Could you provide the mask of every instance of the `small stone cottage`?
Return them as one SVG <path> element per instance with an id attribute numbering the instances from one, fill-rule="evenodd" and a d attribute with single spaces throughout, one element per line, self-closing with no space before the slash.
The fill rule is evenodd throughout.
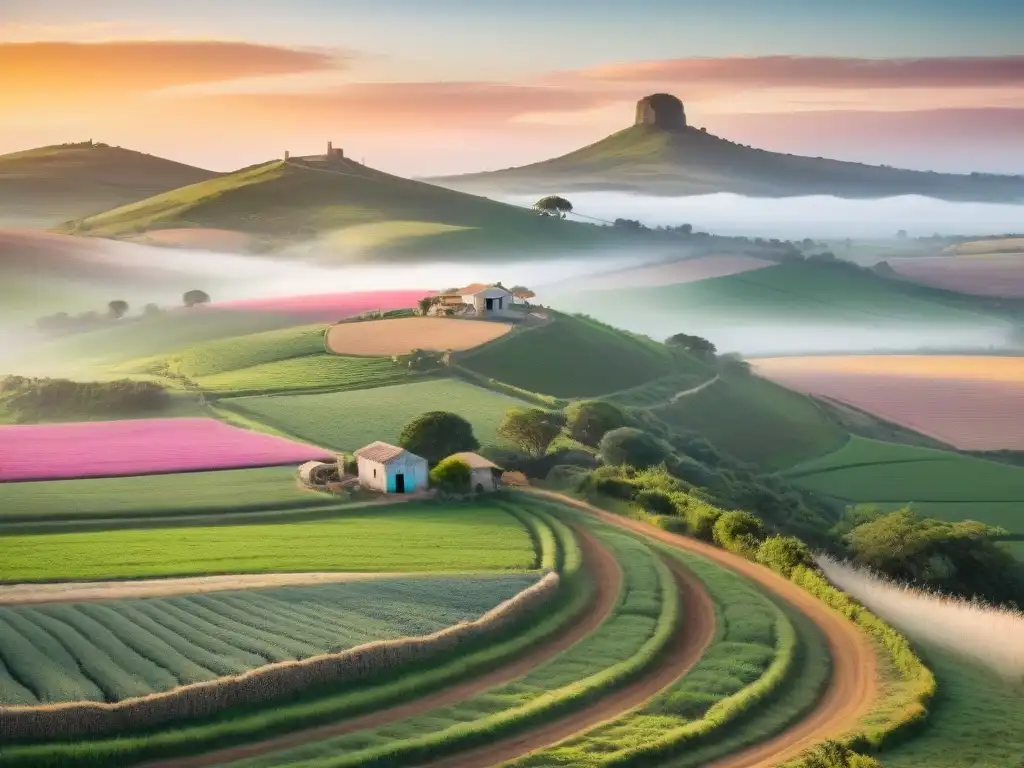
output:
<path id="1" fill-rule="evenodd" d="M 353 452 L 357 462 L 359 482 L 365 488 L 385 493 L 403 494 L 426 490 L 429 484 L 428 471 L 428 461 L 399 447 L 377 441 Z"/>

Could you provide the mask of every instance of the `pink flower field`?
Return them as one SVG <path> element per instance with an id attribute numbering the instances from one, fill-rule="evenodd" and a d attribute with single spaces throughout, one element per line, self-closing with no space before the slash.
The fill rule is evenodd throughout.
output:
<path id="1" fill-rule="evenodd" d="M 171 418 L 64 424 L 0 426 L 0 482 L 127 476 L 224 469 L 251 468 L 300 463 L 314 459 L 331 458 L 332 454 L 321 449 L 273 436 L 244 430 L 208 418 Z"/>
<path id="2" fill-rule="evenodd" d="M 254 311 L 281 314 L 315 322 L 319 321 L 330 322 L 374 310 L 390 310 L 415 307 L 419 300 L 432 292 L 428 290 L 410 290 L 357 292 L 283 297 L 278 298 L 241 300 L 216 304 L 212 306 L 222 310 Z"/>

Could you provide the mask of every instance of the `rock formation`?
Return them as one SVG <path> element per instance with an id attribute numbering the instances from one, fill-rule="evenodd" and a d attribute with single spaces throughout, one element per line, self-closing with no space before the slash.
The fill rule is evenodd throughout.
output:
<path id="1" fill-rule="evenodd" d="M 639 125 L 644 124 L 653 125 L 668 130 L 683 130 L 687 126 L 683 103 L 676 97 L 670 94 L 658 93 L 643 98 L 637 103 L 635 124 Z"/>

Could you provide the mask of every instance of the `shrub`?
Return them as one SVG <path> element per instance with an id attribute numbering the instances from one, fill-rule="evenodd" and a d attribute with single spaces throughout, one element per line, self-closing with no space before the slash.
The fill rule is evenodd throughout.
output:
<path id="1" fill-rule="evenodd" d="M 803 755 L 799 761 L 793 764 L 792 768 L 882 768 L 882 764 L 870 757 L 858 754 L 848 747 L 839 742 L 832 740 L 827 740 Z"/>
<path id="2" fill-rule="evenodd" d="M 465 419 L 457 414 L 441 411 L 433 411 L 422 414 L 403 428 L 400 438 L 400 446 L 424 458 L 431 464 L 435 464 L 451 454 L 466 451 L 473 451 L 480 447 L 473 433 L 471 424 Z"/>
<path id="3" fill-rule="evenodd" d="M 652 514 L 659 515 L 673 515 L 677 513 L 675 506 L 671 497 L 667 494 L 661 491 L 644 489 L 639 491 L 636 495 L 635 500 L 644 510 Z"/>
<path id="4" fill-rule="evenodd" d="M 549 482 L 559 487 L 571 488 L 576 489 L 588 479 L 590 473 L 587 469 L 573 465 L 563 464 L 559 464 L 550 469 L 545 479 Z"/>
<path id="5" fill-rule="evenodd" d="M 691 505 L 685 511 L 684 515 L 690 533 L 696 538 L 710 542 L 714 541 L 714 529 L 723 512 L 715 507 L 705 504 Z"/>
<path id="6" fill-rule="evenodd" d="M 811 551 L 800 539 L 793 537 L 773 536 L 763 540 L 757 550 L 755 560 L 777 571 L 788 578 L 796 567 L 814 568 L 815 564 Z"/>
<path id="7" fill-rule="evenodd" d="M 752 557 L 765 537 L 764 527 L 760 519 L 750 513 L 742 511 L 725 512 L 714 524 L 713 533 L 714 541 L 724 549 L 748 557 Z"/>
<path id="8" fill-rule="evenodd" d="M 447 492 L 460 493 L 466 492 L 469 488 L 472 474 L 470 466 L 459 458 L 450 457 L 441 461 L 430 471 L 429 476 L 431 486 Z"/>
<path id="9" fill-rule="evenodd" d="M 627 465 L 643 469 L 662 463 L 671 453 L 669 447 L 657 438 L 641 430 L 628 427 L 622 427 L 606 433 L 600 442 L 600 452 L 605 462 L 614 465 Z"/>
<path id="10" fill-rule="evenodd" d="M 629 425 L 629 419 L 624 412 L 613 404 L 601 401 L 581 401 L 570 405 L 565 409 L 566 427 L 573 439 L 586 445 L 598 446 L 605 434 L 611 431 Z"/>

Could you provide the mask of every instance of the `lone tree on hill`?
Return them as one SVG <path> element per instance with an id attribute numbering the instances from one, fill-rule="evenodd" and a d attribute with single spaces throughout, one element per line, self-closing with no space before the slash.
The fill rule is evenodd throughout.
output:
<path id="1" fill-rule="evenodd" d="M 204 291 L 196 289 L 197 290 L 190 290 L 183 295 L 183 302 L 185 306 L 191 308 L 200 305 L 208 304 L 211 300 L 209 295 Z"/>
<path id="2" fill-rule="evenodd" d="M 421 415 L 406 425 L 401 434 L 399 444 L 407 450 L 424 458 L 432 465 L 455 453 L 466 451 L 473 451 L 479 449 L 479 444 L 472 431 L 472 426 L 467 420 L 456 414 L 442 411 L 432 411 Z"/>
<path id="3" fill-rule="evenodd" d="M 539 408 L 514 408 L 507 411 L 503 421 L 498 429 L 498 434 L 514 443 L 526 453 L 536 458 L 543 457 L 549 445 L 560 433 L 565 423 L 563 413 L 547 411 Z"/>
<path id="4" fill-rule="evenodd" d="M 668 338 L 665 343 L 669 346 L 681 349 L 697 357 L 704 359 L 713 359 L 717 352 L 717 348 L 713 343 L 708 340 L 698 336 L 682 333 L 678 333 Z"/>
<path id="5" fill-rule="evenodd" d="M 108 307 L 108 314 L 114 319 L 120 319 L 128 312 L 129 308 L 128 303 L 122 300 L 114 300 L 109 302 Z"/>
<path id="6" fill-rule="evenodd" d="M 565 218 L 566 214 L 572 212 L 573 208 L 571 202 L 562 197 L 553 195 L 542 198 L 535 203 L 533 207 L 540 215 L 547 216 L 553 216 L 557 218 Z"/>

